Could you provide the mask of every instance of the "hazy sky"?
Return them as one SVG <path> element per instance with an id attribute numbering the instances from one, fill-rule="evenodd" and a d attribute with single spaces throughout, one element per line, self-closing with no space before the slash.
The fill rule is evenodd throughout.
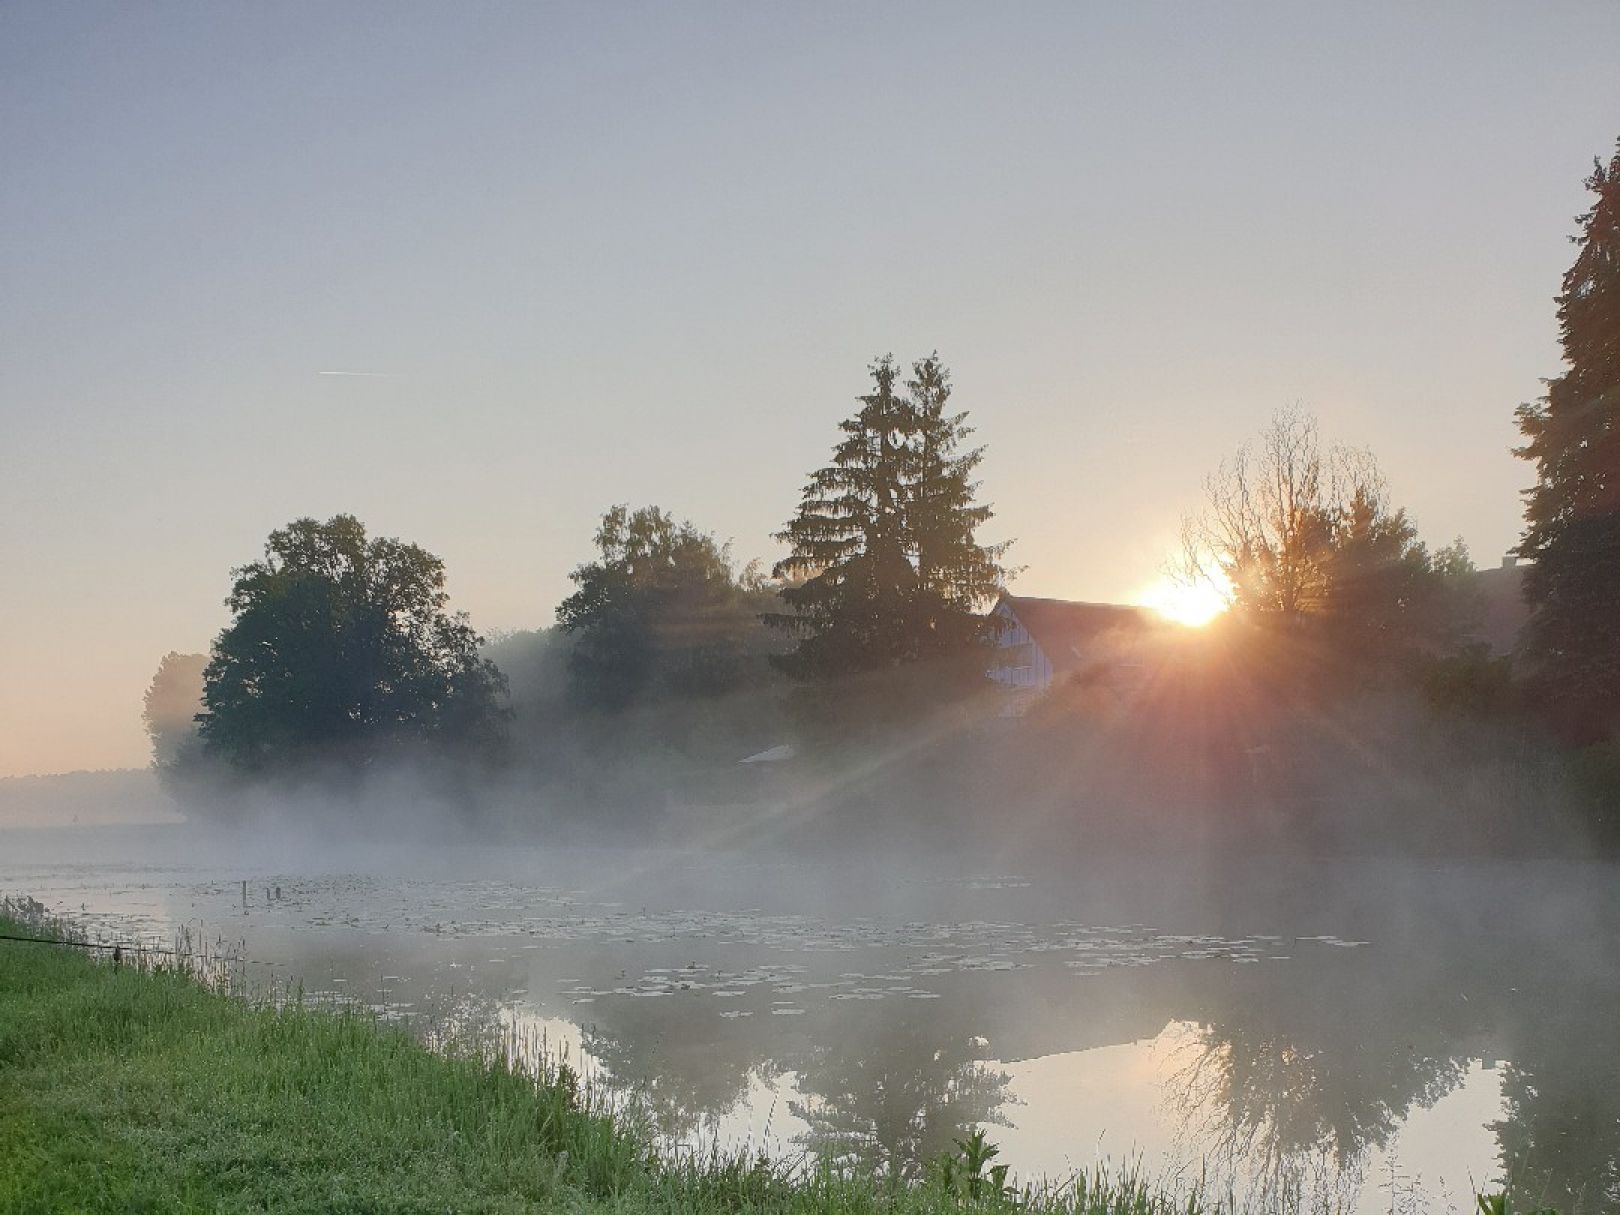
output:
<path id="1" fill-rule="evenodd" d="M 822 461 L 875 353 L 942 353 L 989 449 L 983 488 L 999 510 L 987 538 L 1015 538 L 1023 593 L 1128 600 L 1156 577 L 1206 471 L 1280 405 L 1303 401 L 1335 439 L 1371 446 L 1431 542 L 1462 534 L 1486 564 L 1515 539 L 1527 468 L 1511 457 L 1513 408 L 1559 368 L 1552 304 L 1591 162 L 1620 136 L 1620 3 L 878 5 L 522 4 L 99 5 L 12 1 L 0 16 L 0 774 L 144 763 L 140 695 L 165 650 L 202 651 L 223 623 L 228 574 L 290 517 L 347 511 L 446 558 L 455 602 L 485 631 L 547 625 L 602 510 L 616 501 L 659 503 L 767 559 L 809 468 Z"/>

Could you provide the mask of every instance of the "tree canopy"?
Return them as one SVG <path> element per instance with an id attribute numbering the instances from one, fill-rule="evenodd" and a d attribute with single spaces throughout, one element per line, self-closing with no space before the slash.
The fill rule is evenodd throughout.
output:
<path id="1" fill-rule="evenodd" d="M 152 745 L 153 764 L 160 769 L 170 768 L 185 759 L 197 742 L 196 716 L 203 707 L 204 673 L 209 660 L 206 655 L 169 652 L 162 660 L 143 699 L 143 722 Z"/>
<path id="2" fill-rule="evenodd" d="M 1364 660 L 1448 650 L 1460 641 L 1474 610 L 1468 576 L 1474 568 L 1461 541 L 1431 554 L 1404 509 L 1392 506 L 1376 461 L 1369 452 L 1322 444 L 1315 420 L 1296 407 L 1278 412 L 1256 446 L 1245 445 L 1207 480 L 1205 510 L 1188 521 L 1185 531 L 1185 576 L 1212 580 L 1230 587 L 1233 611 L 1239 618 L 1321 642 L 1329 649 Z"/>
<path id="3" fill-rule="evenodd" d="M 788 583 L 780 593 L 787 610 L 769 615 L 767 622 L 793 632 L 799 643 L 781 664 L 799 678 L 845 675 L 958 652 L 982 638 L 986 627 L 981 611 L 1006 580 L 1000 558 L 1006 546 L 979 544 L 976 531 L 993 516 L 990 506 L 978 503 L 975 476 L 984 449 L 962 447 L 972 432 L 963 413 L 947 413 L 951 390 L 949 373 L 935 354 L 912 365 L 913 377 L 901 386 L 893 356 L 882 357 L 871 365 L 872 390 L 859 398 L 860 408 L 839 426 L 843 434 L 829 464 L 812 473 L 795 515 L 776 537 L 791 548 L 773 573 Z"/>
<path id="4" fill-rule="evenodd" d="M 616 712 L 640 697 L 657 695 L 712 696 L 735 690 L 764 659 L 758 619 L 768 596 L 752 570 L 735 571 L 728 546 L 653 505 L 633 510 L 617 504 L 604 515 L 595 537 L 599 558 L 576 568 L 570 576 L 577 589 L 557 609 L 558 624 L 576 638 L 569 660 L 571 686 L 580 704 Z"/>
<path id="5" fill-rule="evenodd" d="M 238 769 L 263 770 L 325 761 L 359 766 L 412 744 L 486 752 L 502 739 L 504 679 L 496 668 L 479 656 L 480 639 L 463 615 L 448 612 L 443 561 L 417 546 L 389 538 L 370 539 L 357 518 L 341 514 L 323 523 L 304 517 L 269 535 L 262 559 L 237 569 L 227 604 L 234 618 L 216 640 L 206 671 L 200 730 L 206 752 Z"/>
<path id="6" fill-rule="evenodd" d="M 1620 724 L 1620 535 L 1620 147 L 1607 166 L 1598 161 L 1587 184 L 1595 196 L 1591 209 L 1580 217 L 1579 253 L 1564 278 L 1557 309 L 1567 370 L 1549 383 L 1545 398 L 1517 409 L 1517 420 L 1526 441 L 1518 454 L 1536 464 L 1537 482 L 1527 493 L 1526 530 L 1518 551 L 1535 561 L 1526 578 L 1526 592 L 1533 610 L 1526 637 L 1526 651 L 1543 694 L 1580 734 L 1598 738 Z"/>

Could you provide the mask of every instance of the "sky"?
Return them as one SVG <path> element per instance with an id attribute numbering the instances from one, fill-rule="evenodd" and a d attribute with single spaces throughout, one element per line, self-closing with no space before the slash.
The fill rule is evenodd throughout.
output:
<path id="1" fill-rule="evenodd" d="M 1303 404 L 1330 439 L 1371 448 L 1428 541 L 1464 537 L 1482 565 L 1516 540 L 1529 467 L 1513 457 L 1513 409 L 1560 368 L 1553 304 L 1592 162 L 1620 137 L 1620 3 L 845 4 L 73 4 L 12 0 L 0 17 L 0 776 L 144 764 L 140 697 L 165 651 L 203 651 L 225 622 L 230 569 L 257 557 L 267 532 L 293 518 L 348 512 L 445 558 L 453 601 L 485 632 L 547 626 L 608 505 L 657 503 L 769 561 L 808 471 L 823 462 L 876 354 L 942 355 L 984 444 L 983 495 L 997 507 L 984 539 L 1013 541 L 1019 593 L 1131 601 L 1160 576 L 1205 475 L 1281 406 Z"/>

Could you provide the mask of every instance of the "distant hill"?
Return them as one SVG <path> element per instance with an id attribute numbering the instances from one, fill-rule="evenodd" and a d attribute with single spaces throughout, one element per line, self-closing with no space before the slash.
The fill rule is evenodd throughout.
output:
<path id="1" fill-rule="evenodd" d="M 0 778 L 0 829 L 49 827 L 139 825 L 179 822 L 183 819 L 151 769 L 122 769 L 20 777 Z"/>

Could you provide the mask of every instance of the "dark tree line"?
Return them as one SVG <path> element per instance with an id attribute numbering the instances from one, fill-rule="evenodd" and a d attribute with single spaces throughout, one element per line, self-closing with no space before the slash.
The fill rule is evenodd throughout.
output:
<path id="1" fill-rule="evenodd" d="M 776 719 L 768 702 L 783 674 L 816 681 L 974 650 L 985 637 L 982 610 L 1001 583 L 1000 546 L 978 544 L 975 531 L 991 516 L 972 479 L 983 449 L 965 447 L 965 414 L 948 412 L 950 376 L 937 356 L 916 363 L 902 393 L 892 358 L 874 364 L 875 389 L 843 427 L 845 437 L 783 534 L 793 549 L 771 579 L 733 562 L 728 544 L 656 506 L 610 508 L 594 536 L 597 555 L 571 572 L 575 590 L 557 607 L 557 632 L 503 640 L 496 649 L 522 675 L 520 701 L 544 705 L 538 733 L 512 740 L 508 681 L 465 616 L 449 612 L 443 562 L 417 545 L 369 535 L 353 516 L 298 520 L 270 534 L 262 559 L 233 571 L 229 623 L 206 660 L 169 656 L 148 693 L 147 720 L 160 766 L 209 760 L 228 771 L 259 776 L 322 767 L 356 770 L 409 753 L 492 762 L 516 749 L 534 763 L 548 750 L 582 749 L 581 766 L 602 739 L 647 750 L 672 741 L 686 747 L 706 728 L 730 747 L 755 738 Z M 536 685 L 560 678 L 567 686 L 560 696 Z"/>
<path id="2" fill-rule="evenodd" d="M 1569 732 L 1583 742 L 1610 738 L 1620 723 L 1620 147 L 1606 166 L 1598 161 L 1587 184 L 1595 196 L 1590 210 L 1580 217 L 1579 253 L 1565 276 L 1557 302 L 1566 371 L 1550 381 L 1543 400 L 1519 407 L 1517 417 L 1526 441 L 1519 453 L 1537 466 L 1537 483 L 1527 492 L 1526 529 L 1519 551 L 1534 561 L 1526 583 L 1533 610 L 1524 649 L 1542 699 Z"/>
<path id="3" fill-rule="evenodd" d="M 879 358 L 826 463 L 811 473 L 796 510 L 776 537 L 788 550 L 769 576 L 735 565 L 728 544 L 656 506 L 610 508 L 595 534 L 596 557 L 576 568 L 552 630 L 500 642 L 501 666 L 521 674 L 516 697 L 465 616 L 449 612 L 443 562 L 414 544 L 370 537 L 356 518 L 299 519 L 269 536 L 263 558 L 234 571 L 230 621 L 206 659 L 168 655 L 147 696 L 146 719 L 159 766 L 172 769 L 208 758 L 241 773 L 269 773 L 323 763 L 362 769 L 383 758 L 421 751 L 490 761 L 516 750 L 528 761 L 574 736 L 693 753 L 701 734 L 712 757 L 771 741 L 794 720 L 778 711 L 792 683 L 819 689 L 819 713 L 855 724 L 876 712 L 870 690 L 920 683 L 922 695 L 897 697 L 901 717 L 983 685 L 983 646 L 994 638 L 985 610 L 1006 583 L 1005 545 L 980 539 L 993 514 L 975 478 L 984 457 L 937 354 L 903 367 L 890 356 Z M 1536 465 L 1521 545 L 1532 617 L 1513 662 L 1467 644 L 1481 613 L 1474 568 L 1461 542 L 1432 551 L 1391 494 L 1370 453 L 1324 444 L 1307 414 L 1287 410 L 1207 481 L 1205 509 L 1187 525 L 1184 573 L 1228 588 L 1231 621 L 1266 647 L 1232 650 L 1254 670 L 1293 670 L 1296 684 L 1328 695 L 1370 680 L 1422 682 L 1441 713 L 1515 715 L 1534 704 L 1604 765 L 1620 716 L 1620 151 L 1587 180 L 1594 195 L 1557 303 L 1567 367 L 1539 402 L 1518 409 L 1524 456 Z M 954 666 L 961 680 L 916 675 Z"/>

